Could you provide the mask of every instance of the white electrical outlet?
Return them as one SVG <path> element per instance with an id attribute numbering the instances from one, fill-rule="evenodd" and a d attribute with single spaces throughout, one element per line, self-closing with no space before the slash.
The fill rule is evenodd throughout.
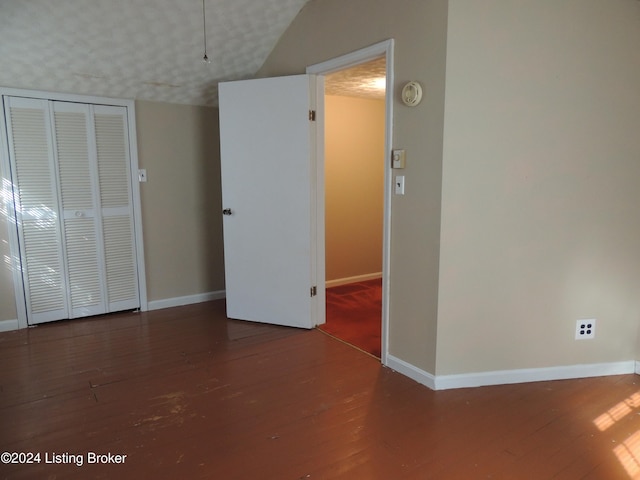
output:
<path id="1" fill-rule="evenodd" d="M 596 319 L 581 319 L 576 321 L 576 331 L 575 336 L 576 340 L 585 339 L 591 339 L 595 338 Z"/>

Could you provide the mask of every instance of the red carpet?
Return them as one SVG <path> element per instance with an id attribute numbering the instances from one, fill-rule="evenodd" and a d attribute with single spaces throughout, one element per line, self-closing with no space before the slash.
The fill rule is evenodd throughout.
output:
<path id="1" fill-rule="evenodd" d="M 380 358 L 381 350 L 381 278 L 328 288 L 326 292 L 326 323 L 318 328 L 373 355 Z"/>

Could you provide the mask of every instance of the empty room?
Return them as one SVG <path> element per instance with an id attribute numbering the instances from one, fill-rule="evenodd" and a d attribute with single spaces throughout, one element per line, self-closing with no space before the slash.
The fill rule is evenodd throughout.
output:
<path id="1" fill-rule="evenodd" d="M 640 1 L 636 0 L 123 0 L 0 1 L 0 366 L 0 479 L 122 478 L 287 479 L 627 479 L 640 478 L 640 169 Z M 349 292 L 373 280 L 378 287 L 373 350 L 331 332 L 331 293 L 340 287 Z M 353 152 L 335 149 L 335 138 L 352 147 L 365 125 L 375 120 L 375 132 Z M 359 163 L 372 166 L 377 182 L 365 192 Z M 368 107 L 353 115 L 340 106 L 355 103 Z M 353 210 L 359 204 L 375 203 L 376 209 Z"/>

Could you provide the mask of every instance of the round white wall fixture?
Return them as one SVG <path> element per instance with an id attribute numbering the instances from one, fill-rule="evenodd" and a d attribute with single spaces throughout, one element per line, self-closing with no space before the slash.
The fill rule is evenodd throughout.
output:
<path id="1" fill-rule="evenodd" d="M 417 105 L 421 102 L 422 96 L 422 87 L 418 82 L 414 81 L 410 81 L 403 87 L 402 92 L 402 100 L 404 104 L 408 106 L 413 107 Z"/>

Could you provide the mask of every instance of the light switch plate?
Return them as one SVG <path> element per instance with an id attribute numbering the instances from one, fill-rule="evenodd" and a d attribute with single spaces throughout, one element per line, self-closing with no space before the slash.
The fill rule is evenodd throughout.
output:
<path id="1" fill-rule="evenodd" d="M 142 183 L 147 182 L 147 174 L 146 169 L 140 169 L 138 170 L 138 174 L 139 182 Z"/>
<path id="2" fill-rule="evenodd" d="M 396 195 L 404 195 L 405 193 L 405 177 L 403 176 L 396 176 L 394 180 L 394 191 Z"/>
<path id="3" fill-rule="evenodd" d="M 392 169 L 401 169 L 405 168 L 406 154 L 404 149 L 396 149 L 392 151 Z"/>

